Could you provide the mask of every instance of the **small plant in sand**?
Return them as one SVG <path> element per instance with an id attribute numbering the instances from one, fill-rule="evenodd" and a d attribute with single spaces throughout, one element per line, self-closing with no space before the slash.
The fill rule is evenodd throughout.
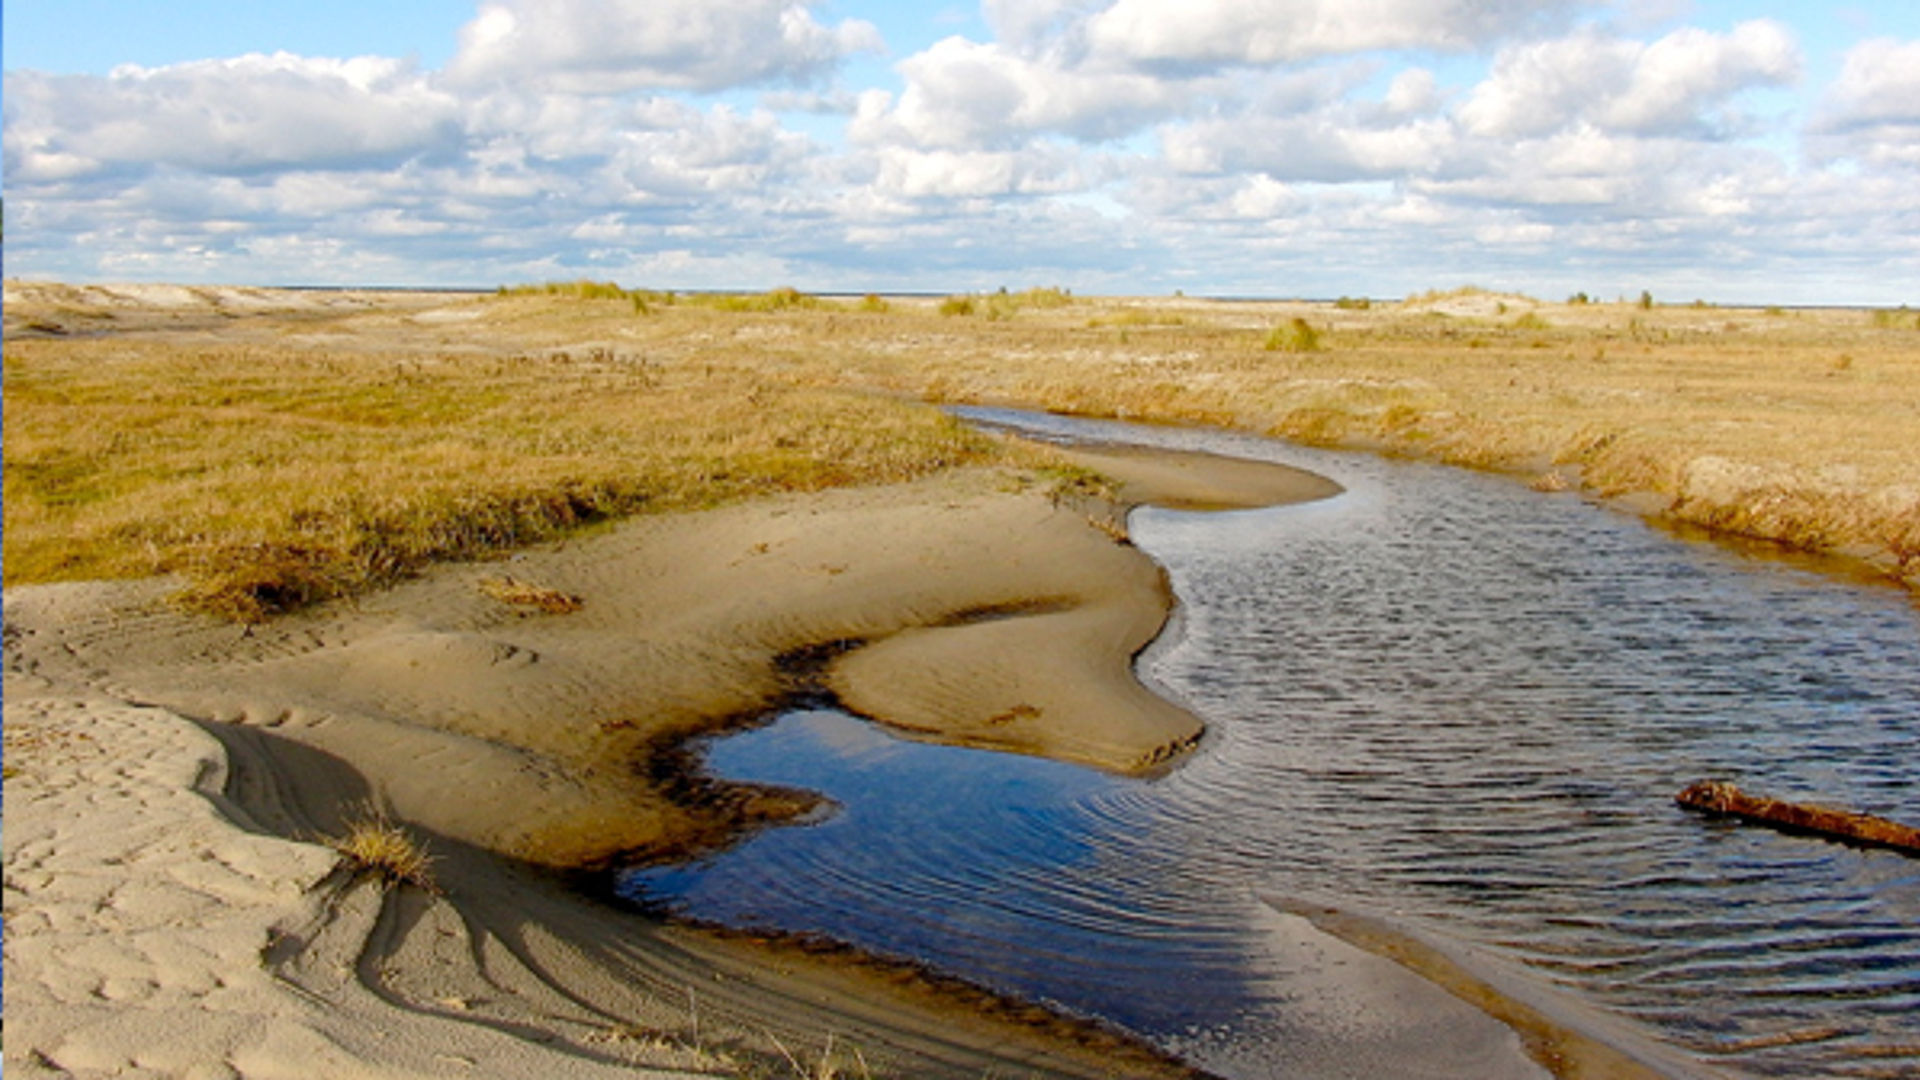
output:
<path id="1" fill-rule="evenodd" d="M 1878 309 L 1871 312 L 1871 322 L 1876 329 L 1920 329 L 1920 316 L 1903 304 L 1899 309 Z"/>
<path id="2" fill-rule="evenodd" d="M 482 578 L 477 587 L 481 593 L 511 606 L 535 609 L 550 614 L 566 614 L 579 610 L 585 601 L 580 596 L 519 580 L 510 576 Z"/>
<path id="3" fill-rule="evenodd" d="M 829 1035 L 817 1061 L 808 1065 L 770 1031 L 765 1033 L 791 1070 L 794 1080 L 841 1080 L 844 1076 L 862 1080 L 873 1080 L 874 1074 L 857 1047 L 851 1047 L 850 1060 L 837 1053 L 833 1036 Z"/>
<path id="4" fill-rule="evenodd" d="M 975 302 L 971 297 L 963 296 L 950 296 L 941 302 L 938 309 L 940 315 L 950 317 L 960 317 L 973 315 L 975 308 Z"/>
<path id="5" fill-rule="evenodd" d="M 1131 538 L 1124 519 L 1112 516 L 1094 515 L 1086 515 L 1086 520 L 1089 525 L 1106 536 L 1116 544 L 1124 546 L 1132 544 Z"/>
<path id="6" fill-rule="evenodd" d="M 1299 354 L 1317 352 L 1322 349 L 1319 332 L 1303 318 L 1294 317 L 1287 324 L 1274 328 L 1267 337 L 1264 347 L 1266 351 L 1273 351 Z"/>
<path id="7" fill-rule="evenodd" d="M 431 873 L 433 860 L 425 846 L 381 811 L 369 809 L 349 819 L 343 836 L 326 838 L 325 843 L 343 856 L 355 873 L 376 876 L 389 888 L 411 884 L 433 894 L 439 891 Z"/>

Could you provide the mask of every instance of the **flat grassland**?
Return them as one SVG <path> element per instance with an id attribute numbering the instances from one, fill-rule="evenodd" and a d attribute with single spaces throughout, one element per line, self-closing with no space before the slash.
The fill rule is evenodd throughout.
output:
<path id="1" fill-rule="evenodd" d="M 909 479 L 961 464 L 1006 463 L 1013 452 L 948 420 L 921 402 L 992 402 L 1150 421 L 1210 424 L 1321 445 L 1349 446 L 1522 474 L 1544 489 L 1580 487 L 1678 522 L 1864 561 L 1909 585 L 1920 584 L 1920 323 L 1913 311 L 1737 309 L 1633 303 L 1549 303 L 1466 288 L 1392 303 L 1223 302 L 1188 299 L 1083 299 L 1055 289 L 947 298 L 825 299 L 785 288 L 761 295 L 671 295 L 583 283 L 500 291 L 498 295 L 7 285 L 5 563 L 9 583 L 183 574 L 189 605 L 242 619 L 383 585 L 433 560 L 478 556 L 629 514 L 701 508 L 760 494 Z"/>

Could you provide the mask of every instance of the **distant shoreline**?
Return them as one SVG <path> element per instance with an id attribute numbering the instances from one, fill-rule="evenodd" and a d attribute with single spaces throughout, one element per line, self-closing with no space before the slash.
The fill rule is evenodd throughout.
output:
<path id="1" fill-rule="evenodd" d="M 213 289 L 247 289 L 311 292 L 472 296 L 489 295 L 521 283 L 449 284 L 244 283 L 227 281 L 197 283 L 181 287 Z M 1096 293 L 1080 294 L 1087 301 L 1190 301 L 1231 305 L 1294 304 L 1329 306 L 1349 300 L 1363 300 L 1371 304 L 1392 305 L 1415 301 L 1420 294 L 1397 296 L 1346 296 L 1179 293 Z M 1858 303 L 1814 303 L 1753 299 L 1671 302 L 1665 306 L 1704 310 L 1778 310 L 1794 312 L 1840 312 L 1903 311 L 1907 307 Z M 847 288 L 816 290 L 811 295 L 844 302 L 874 295 L 886 299 L 934 301 L 951 296 L 992 296 L 995 291 L 963 288 L 904 290 Z M 137 281 L 117 280 L 77 281 L 65 278 L 8 276 L 8 285 L 64 285 L 113 289 L 127 286 L 182 285 L 173 281 Z M 687 296 L 750 295 L 764 290 L 764 286 L 721 287 L 717 286 L 683 287 L 669 284 L 635 283 L 624 287 Z M 1626 305 L 1634 302 L 1624 296 L 1611 300 L 1593 300 L 1594 305 Z M 1552 303 L 1543 299 L 1500 291 L 1497 295 L 1515 295 L 1534 303 Z"/>

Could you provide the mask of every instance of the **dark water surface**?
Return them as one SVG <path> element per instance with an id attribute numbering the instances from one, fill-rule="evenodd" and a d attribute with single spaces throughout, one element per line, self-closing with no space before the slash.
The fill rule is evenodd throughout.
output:
<path id="1" fill-rule="evenodd" d="M 1249 1061 L 1285 1062 L 1290 989 L 1262 895 L 1324 899 L 1377 913 L 1435 940 L 1465 943 L 1577 1002 L 1729 1076 L 1920 1076 L 1920 860 L 1704 818 L 1675 808 L 1671 795 L 1693 779 L 1725 776 L 1760 794 L 1838 804 L 1920 824 L 1920 609 L 1907 594 L 1668 536 L 1625 514 L 1478 474 L 1203 432 L 1126 428 L 1023 414 L 971 412 L 973 420 L 1040 427 L 1064 438 L 1143 442 L 1281 461 L 1334 477 L 1349 493 L 1321 504 L 1222 514 L 1136 511 L 1133 537 L 1171 572 L 1182 606 L 1177 626 L 1141 662 L 1144 673 L 1208 721 L 1211 736 L 1192 760 L 1162 780 L 1125 780 L 1047 761 L 904 742 L 838 712 L 810 711 L 710 747 L 717 774 L 824 790 L 842 809 L 821 824 L 771 831 L 700 865 L 630 875 L 626 890 L 711 921 L 823 933 L 1115 1021 L 1227 1073 L 1262 1075 Z"/>

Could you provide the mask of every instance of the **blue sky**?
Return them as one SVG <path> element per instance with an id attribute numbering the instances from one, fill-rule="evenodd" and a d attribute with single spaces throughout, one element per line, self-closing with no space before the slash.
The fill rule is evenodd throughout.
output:
<path id="1" fill-rule="evenodd" d="M 4 9 L 7 275 L 71 280 L 471 285 L 587 276 L 655 287 L 963 290 L 1055 284 L 1090 293 L 1383 297 L 1467 283 L 1534 293 L 1793 303 L 1920 303 L 1920 5 L 1887 2 L 1750 4 L 1681 0 L 982 0 L 909 4 L 864 0 L 282 0 L 278 3 L 9 0 Z"/>

